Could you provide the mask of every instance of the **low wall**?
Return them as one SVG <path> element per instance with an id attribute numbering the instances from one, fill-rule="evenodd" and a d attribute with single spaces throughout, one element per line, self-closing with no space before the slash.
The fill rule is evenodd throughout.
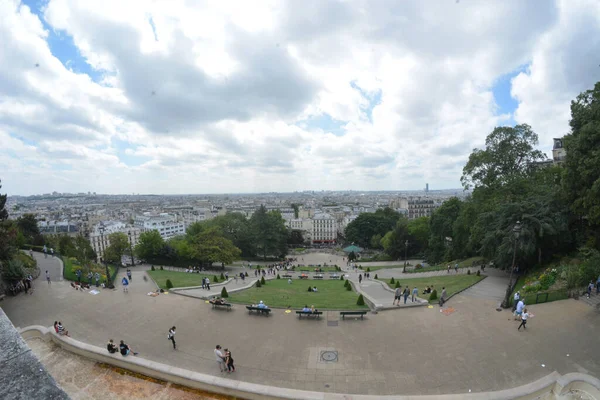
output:
<path id="1" fill-rule="evenodd" d="M 68 337 L 57 335 L 51 327 L 31 326 L 20 330 L 23 339 L 38 337 L 44 340 L 50 340 L 65 349 L 81 356 L 154 378 L 201 390 L 248 399 L 300 399 L 323 400 L 371 400 L 375 399 L 388 400 L 533 400 L 545 394 L 549 400 L 574 389 L 581 390 L 600 400 L 600 380 L 585 374 L 573 373 L 562 376 L 556 371 L 532 383 L 515 388 L 494 392 L 442 395 L 408 396 L 399 395 L 377 396 L 305 391 L 243 382 L 199 373 L 133 356 L 124 357 L 119 354 L 109 354 L 106 349 L 84 343 Z"/>

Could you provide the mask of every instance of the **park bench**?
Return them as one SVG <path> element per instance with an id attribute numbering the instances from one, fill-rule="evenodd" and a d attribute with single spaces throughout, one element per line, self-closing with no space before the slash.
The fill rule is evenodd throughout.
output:
<path id="1" fill-rule="evenodd" d="M 344 311 L 340 312 L 340 314 L 342 317 L 342 319 L 345 319 L 345 316 L 348 315 L 360 315 L 361 319 L 363 319 L 363 316 L 367 314 L 367 311 Z"/>
<path id="2" fill-rule="evenodd" d="M 260 314 L 264 314 L 268 316 L 271 311 L 271 309 L 269 308 L 261 308 L 249 306 L 246 306 L 250 314 L 253 311 L 255 311 Z"/>
<path id="3" fill-rule="evenodd" d="M 321 275 L 317 275 L 312 277 L 314 278 L 312 279 L 323 279 L 323 276 Z"/>
<path id="4" fill-rule="evenodd" d="M 289 274 L 286 274 L 282 275 L 282 278 L 292 278 L 293 276 Z"/>
<path id="5" fill-rule="evenodd" d="M 232 307 L 232 304 L 228 303 L 216 303 L 212 301 L 209 302 L 212 304 L 213 308 L 224 307 L 229 311 Z"/>
<path id="6" fill-rule="evenodd" d="M 300 319 L 301 318 L 303 314 L 304 315 L 308 317 L 309 316 L 315 316 L 316 318 L 320 318 L 320 314 L 321 315 L 324 313 L 321 311 L 317 311 L 313 312 L 309 311 L 308 312 L 304 311 L 296 311 L 296 315 L 297 313 Z"/>
<path id="7" fill-rule="evenodd" d="M 340 277 L 340 275 L 336 274 L 332 274 L 334 275 L 329 275 L 329 279 L 339 279 Z"/>
<path id="8" fill-rule="evenodd" d="M 298 278 L 301 279 L 307 279 L 310 278 L 306 275 L 299 275 Z"/>

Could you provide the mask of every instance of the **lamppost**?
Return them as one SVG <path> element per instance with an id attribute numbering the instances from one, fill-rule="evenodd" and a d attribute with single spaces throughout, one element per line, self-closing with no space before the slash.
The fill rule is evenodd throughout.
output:
<path id="1" fill-rule="evenodd" d="M 104 257 L 105 248 L 104 237 L 105 227 L 102 223 L 99 227 L 99 229 L 101 237 L 101 249 L 102 253 L 101 262 L 104 263 L 107 280 L 107 284 L 106 287 L 111 289 L 114 287 L 111 283 L 111 280 L 109 268 L 107 263 L 105 262 Z"/>
<path id="2" fill-rule="evenodd" d="M 409 242 L 407 239 L 404 244 L 405 244 L 405 258 L 403 270 L 403 273 L 406 273 L 407 259 L 407 250 Z"/>
<path id="3" fill-rule="evenodd" d="M 516 254 L 518 240 L 520 235 L 521 228 L 521 224 L 518 220 L 512 230 L 515 236 L 514 248 L 513 255 L 513 259 L 509 279 L 509 281 L 504 301 L 503 300 L 502 307 L 505 308 L 510 308 L 510 297 L 512 290 L 512 280 L 513 272 L 515 268 Z"/>
<path id="4" fill-rule="evenodd" d="M 134 266 L 134 258 L 132 244 L 132 235 L 131 231 L 128 231 L 129 240 L 130 248 L 131 262 L 131 266 Z"/>

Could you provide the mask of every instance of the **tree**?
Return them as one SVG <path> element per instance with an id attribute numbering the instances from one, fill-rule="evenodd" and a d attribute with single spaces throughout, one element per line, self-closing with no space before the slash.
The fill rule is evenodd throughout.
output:
<path id="1" fill-rule="evenodd" d="M 362 213 L 345 228 L 345 235 L 347 242 L 354 243 L 362 247 L 369 247 L 372 245 L 371 241 L 374 236 L 379 235 L 383 237 L 385 234 L 394 228 L 400 216 L 400 214 L 390 208 L 378 209 L 375 213 Z"/>
<path id="2" fill-rule="evenodd" d="M 235 212 L 237 213 L 230 213 L 222 216 L 218 216 L 202 223 L 206 227 L 216 226 L 220 229 L 223 236 L 231 241 L 237 247 L 242 251 L 242 255 L 252 257 L 256 255 L 255 239 L 252 233 L 251 223 L 244 214 Z"/>
<path id="3" fill-rule="evenodd" d="M 250 220 L 252 231 L 256 239 L 256 253 L 262 255 L 265 260 L 268 255 L 283 256 L 287 253 L 287 239 L 288 235 L 284 220 L 279 211 L 272 211 L 268 212 L 262 204 L 257 211 L 252 216 Z"/>
<path id="4" fill-rule="evenodd" d="M 294 218 L 298 219 L 299 217 L 299 204 L 293 203 L 291 205 L 292 209 L 293 207 L 294 213 Z"/>
<path id="5" fill-rule="evenodd" d="M 5 207 L 7 196 L 5 193 L 4 195 L 0 195 L 0 262 L 6 261 L 12 258 L 12 257 L 17 250 L 17 242 L 18 230 L 16 224 L 12 221 L 8 220 L 8 213 Z"/>
<path id="6" fill-rule="evenodd" d="M 91 261 L 97 257 L 94 251 L 89 242 L 86 238 L 79 234 L 75 239 L 74 244 L 74 255 L 78 262 L 84 267 L 86 271 L 89 270 L 89 265 Z"/>
<path id="7" fill-rule="evenodd" d="M 522 124 L 514 127 L 497 127 L 486 137 L 486 150 L 474 149 L 470 156 L 463 170 L 461 181 L 465 189 L 476 187 L 485 187 L 489 188 L 501 186 L 515 179 L 529 175 L 535 162 L 546 159 L 545 153 L 532 147 L 538 143 L 538 135 L 532 131 L 530 125 Z"/>
<path id="8" fill-rule="evenodd" d="M 351 251 L 348 255 L 348 261 L 353 261 L 357 259 L 357 257 L 354 251 Z"/>
<path id="9" fill-rule="evenodd" d="M 304 238 L 301 230 L 289 230 L 288 241 L 286 242 L 290 245 L 303 245 L 304 243 Z"/>
<path id="10" fill-rule="evenodd" d="M 408 220 L 404 217 L 398 218 L 398 220 L 394 229 L 387 232 L 381 240 L 382 245 L 386 254 L 390 256 L 394 259 L 399 259 L 404 257 L 405 251 L 409 254 L 411 254 L 410 249 L 414 246 L 414 242 L 409 235 L 408 228 Z M 409 251 L 406 251 L 406 241 L 409 240 Z"/>
<path id="11" fill-rule="evenodd" d="M 28 241 L 30 243 L 34 243 L 34 239 L 41 234 L 40 233 L 36 218 L 34 214 L 25 214 L 17 219 L 17 225 L 19 229 Z"/>
<path id="12" fill-rule="evenodd" d="M 564 138 L 564 146 L 566 151 L 565 172 L 563 183 L 565 193 L 573 211 L 580 219 L 582 224 L 586 224 L 591 227 L 595 247 L 600 248 L 600 168 L 597 167 L 600 163 L 600 82 L 597 82 L 593 90 L 588 90 L 580 94 L 571 104 L 571 119 L 570 123 L 571 133 Z"/>
<path id="13" fill-rule="evenodd" d="M 57 247 L 60 254 L 68 257 L 72 257 L 75 256 L 75 245 L 72 238 L 68 235 L 67 234 L 63 234 L 59 236 L 58 241 L 58 245 Z"/>
<path id="14" fill-rule="evenodd" d="M 217 227 L 211 227 L 189 238 L 189 242 L 193 259 L 203 265 L 211 265 L 215 262 L 230 264 L 241 256 L 241 251 L 229 240 L 222 236 Z"/>
<path id="15" fill-rule="evenodd" d="M 431 262 L 435 263 L 449 259 L 452 253 L 454 224 L 460 213 L 463 203 L 460 199 L 453 197 L 443 203 L 441 207 L 434 211 L 430 221 L 430 236 L 428 245 L 429 249 L 428 255 Z"/>
<path id="16" fill-rule="evenodd" d="M 413 247 L 414 252 L 419 253 L 423 252 L 427 249 L 430 235 L 430 217 L 421 217 L 411 220 L 409 220 L 407 226 L 408 233 L 414 242 Z"/>
<path id="17" fill-rule="evenodd" d="M 104 261 L 111 263 L 121 264 L 122 257 L 125 252 L 129 247 L 129 242 L 128 237 L 125 233 L 121 232 L 115 232 L 108 235 L 110 245 L 105 249 L 104 254 Z"/>
<path id="18" fill-rule="evenodd" d="M 0 221 L 4 221 L 8 219 L 8 211 L 6 208 L 7 194 L 1 195 L 0 193 Z M 0 188 L 2 188 L 1 181 L 0 179 Z"/>
<path id="19" fill-rule="evenodd" d="M 159 256 L 161 252 L 165 246 L 165 243 L 159 232 L 155 230 L 148 231 L 140 233 L 139 241 L 135 248 L 134 252 L 142 259 L 151 259 Z M 192 224 L 191 226 L 196 225 Z"/>
<path id="20" fill-rule="evenodd" d="M 23 264 L 19 259 L 14 259 L 3 263 L 2 274 L 2 278 L 9 282 L 15 282 L 21 280 L 25 277 L 25 273 L 23 269 Z"/>

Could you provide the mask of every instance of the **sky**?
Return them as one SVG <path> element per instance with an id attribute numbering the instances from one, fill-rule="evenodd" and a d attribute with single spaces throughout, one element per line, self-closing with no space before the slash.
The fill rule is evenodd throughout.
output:
<path id="1" fill-rule="evenodd" d="M 458 188 L 463 167 L 473 149 L 482 147 L 486 136 L 497 126 L 528 123 L 539 136 L 539 148 L 551 155 L 552 139 L 569 133 L 570 101 L 600 80 L 600 0 L 519 1 L 445 0 L 418 1 L 314 0 L 295 1 L 143 0 L 0 0 L 0 176 L 3 194 L 24 195 L 53 192 L 142 193 L 170 194 L 326 190 L 393 190 Z"/>

